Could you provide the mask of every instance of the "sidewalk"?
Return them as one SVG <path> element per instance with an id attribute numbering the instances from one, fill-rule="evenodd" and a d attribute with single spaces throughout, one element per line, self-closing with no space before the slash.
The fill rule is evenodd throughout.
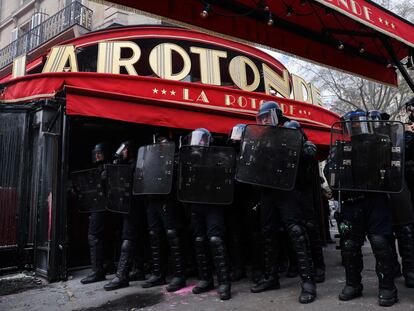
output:
<path id="1" fill-rule="evenodd" d="M 42 311 L 55 310 L 64 311 L 68 310 L 89 311 L 143 310 L 160 311 L 172 310 L 193 311 L 211 311 L 216 310 L 225 311 L 236 310 L 240 311 L 293 310 L 325 311 L 358 310 L 385 310 L 377 305 L 377 280 L 374 269 L 374 259 L 368 243 L 363 247 L 365 267 L 363 278 L 364 288 L 364 297 L 348 302 L 340 302 L 337 297 L 344 284 L 344 272 L 340 264 L 340 253 L 335 249 L 335 245 L 330 245 L 324 249 L 327 266 L 327 280 L 323 283 L 318 285 L 318 298 L 314 303 L 307 305 L 302 305 L 298 303 L 299 286 L 298 279 L 289 279 L 281 277 L 281 289 L 257 294 L 250 293 L 251 283 L 246 280 L 233 284 L 233 298 L 225 302 L 220 301 L 217 297 L 215 291 L 200 295 L 193 295 L 190 290 L 197 280 L 190 280 L 187 287 L 176 293 L 167 293 L 163 286 L 144 290 L 140 286 L 141 282 L 131 282 L 130 287 L 111 292 L 103 291 L 104 282 L 86 285 L 82 285 L 79 281 L 88 271 L 84 270 L 74 273 L 68 281 L 49 284 L 39 284 L 38 280 L 31 277 L 26 277 L 22 274 L 15 275 L 13 279 L 0 278 L 0 310 L 23 310 Z M 403 279 L 399 278 L 396 282 L 399 289 L 400 302 L 386 310 L 414 310 L 414 289 L 404 288 Z M 19 287 L 31 288 L 21 292 L 10 294 L 6 293 Z"/>

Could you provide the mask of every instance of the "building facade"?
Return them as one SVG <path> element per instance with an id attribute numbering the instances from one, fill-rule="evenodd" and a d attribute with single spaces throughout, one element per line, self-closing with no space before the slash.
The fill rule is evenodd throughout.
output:
<path id="1" fill-rule="evenodd" d="M 143 24 L 160 24 L 160 21 L 152 18 L 125 11 L 113 6 L 108 6 L 91 1 L 83 0 L 0 0 L 0 69 L 10 64 L 14 58 L 22 54 L 26 54 L 40 47 L 52 39 L 65 33 L 72 28 L 72 32 L 66 34 L 64 38 L 69 39 L 90 31 L 113 26 Z"/>

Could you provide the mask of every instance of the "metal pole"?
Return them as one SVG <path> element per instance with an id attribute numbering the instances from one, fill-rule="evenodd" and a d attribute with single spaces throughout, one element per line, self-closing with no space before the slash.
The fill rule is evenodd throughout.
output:
<path id="1" fill-rule="evenodd" d="M 386 38 L 383 37 L 382 39 L 384 46 L 390 55 L 394 64 L 395 64 L 401 73 L 407 83 L 412 91 L 414 92 L 414 83 L 412 79 L 408 73 L 406 69 L 400 61 L 396 55 L 392 47 Z"/>

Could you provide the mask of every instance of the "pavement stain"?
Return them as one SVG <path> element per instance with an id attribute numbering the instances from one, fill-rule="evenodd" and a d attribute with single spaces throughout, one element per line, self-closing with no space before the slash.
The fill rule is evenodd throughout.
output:
<path id="1" fill-rule="evenodd" d="M 22 292 L 35 288 L 39 288 L 45 286 L 41 280 L 34 277 L 22 277 L 20 278 L 10 278 L 0 279 L 0 296 L 3 296 Z"/>
<path id="2" fill-rule="evenodd" d="M 141 293 L 133 294 L 121 297 L 115 300 L 107 301 L 106 303 L 96 307 L 83 308 L 74 310 L 75 311 L 121 311 L 140 310 L 143 308 L 155 305 L 163 301 L 165 298 L 163 293 L 151 293 L 147 292 L 145 293 Z"/>

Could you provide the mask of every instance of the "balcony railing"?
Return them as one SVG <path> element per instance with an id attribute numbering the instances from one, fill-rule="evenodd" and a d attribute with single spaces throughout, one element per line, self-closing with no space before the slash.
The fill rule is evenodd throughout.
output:
<path id="1" fill-rule="evenodd" d="M 27 53 L 74 25 L 79 25 L 88 30 L 91 30 L 92 26 L 92 19 L 93 11 L 77 1 L 75 1 L 70 4 L 38 25 L 22 35 L 4 48 L 0 50 L 0 69 L 12 63 L 13 59 L 18 56 Z"/>

